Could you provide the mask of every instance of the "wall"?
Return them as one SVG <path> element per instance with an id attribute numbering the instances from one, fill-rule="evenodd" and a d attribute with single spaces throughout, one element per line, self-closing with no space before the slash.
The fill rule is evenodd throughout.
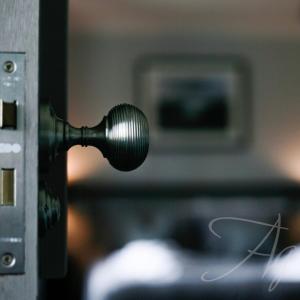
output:
<path id="1" fill-rule="evenodd" d="M 299 120 L 300 110 L 300 83 L 300 41 L 286 38 L 276 39 L 249 37 L 211 36 L 203 34 L 184 35 L 130 35 L 126 36 L 116 35 L 75 35 L 70 37 L 69 82 L 69 119 L 76 125 L 95 125 L 112 106 L 120 102 L 133 101 L 133 64 L 137 58 L 146 54 L 229 54 L 242 56 L 249 61 L 252 71 L 252 93 L 249 113 L 252 117 L 249 133 L 249 143 L 247 147 L 233 152 L 195 153 L 174 154 L 170 153 L 150 153 L 144 165 L 136 171 L 126 174 L 111 169 L 96 149 L 83 149 L 76 147 L 69 152 L 69 177 L 72 182 L 83 180 L 82 183 L 94 185 L 115 183 L 132 184 L 192 183 L 201 184 L 222 182 L 236 184 L 243 183 L 300 181 L 300 124 Z"/>

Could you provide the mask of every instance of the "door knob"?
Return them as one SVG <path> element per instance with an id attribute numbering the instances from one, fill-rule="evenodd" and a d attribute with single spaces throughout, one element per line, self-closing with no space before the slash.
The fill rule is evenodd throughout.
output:
<path id="1" fill-rule="evenodd" d="M 67 122 L 57 117 L 53 108 L 49 105 L 41 106 L 40 121 L 40 137 L 42 153 L 41 163 L 48 161 L 52 162 L 61 151 L 66 151 L 71 147 L 75 145 L 88 146 L 94 146 L 100 150 L 114 168 L 123 171 L 129 171 L 134 169 L 141 165 L 147 156 L 149 145 L 149 129 L 147 120 L 143 112 L 133 105 L 127 104 L 121 104 L 112 108 L 99 124 L 94 127 L 84 127 L 78 128 L 74 127 Z"/>
<path id="2" fill-rule="evenodd" d="M 38 208 L 39 230 L 39 236 L 41 237 L 45 236 L 46 232 L 51 229 L 55 226 L 58 221 L 59 223 L 61 212 L 61 206 L 59 198 L 55 196 L 46 184 L 41 180 L 39 187 L 39 197 Z"/>

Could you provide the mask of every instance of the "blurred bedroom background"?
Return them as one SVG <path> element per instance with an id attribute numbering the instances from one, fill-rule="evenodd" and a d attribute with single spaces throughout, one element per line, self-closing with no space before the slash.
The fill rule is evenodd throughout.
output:
<path id="1" fill-rule="evenodd" d="M 59 285 L 67 299 L 185 299 L 296 299 L 300 292 L 300 261 L 297 249 L 289 255 L 285 248 L 300 242 L 300 48 L 300 0 L 91 0 L 69 0 L 69 121 L 76 126 L 96 124 L 101 116 L 118 103 L 128 102 L 139 106 L 148 117 L 151 135 L 150 153 L 144 164 L 133 172 L 125 173 L 112 169 L 95 148 L 73 147 L 68 154 L 69 204 L 68 237 L 69 270 L 66 279 L 48 281 L 49 300 Z M 267 255 L 254 255 L 239 268 L 218 281 L 206 282 L 204 278 L 217 278 L 234 268 L 265 238 L 265 242 L 256 251 Z M 283 268 L 272 261 L 272 267 L 267 265 L 271 254 L 287 261 Z M 276 241 L 276 228 L 267 236 L 270 229 L 275 223 L 284 227 Z M 269 292 L 270 282 L 276 278 L 282 280 L 273 292 Z M 239 218 L 217 220 L 211 228 L 212 221 L 221 217 Z M 244 219 L 263 223 L 250 223 Z M 214 235 L 212 229 L 222 237 Z"/>

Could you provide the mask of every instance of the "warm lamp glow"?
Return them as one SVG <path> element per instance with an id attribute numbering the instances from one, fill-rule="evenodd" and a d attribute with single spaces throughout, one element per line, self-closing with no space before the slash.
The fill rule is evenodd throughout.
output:
<path id="1" fill-rule="evenodd" d="M 274 154 L 273 157 L 274 162 L 282 172 L 283 173 L 290 179 L 295 181 L 300 182 L 300 145 L 290 145 L 284 149 L 279 149 L 281 150 L 276 153 L 276 158 Z"/>
<path id="2" fill-rule="evenodd" d="M 99 246 L 95 244 L 94 240 L 94 236 L 93 226 L 90 219 L 88 215 L 82 213 L 77 208 L 72 205 L 69 205 L 68 210 L 67 234 L 68 242 L 67 241 L 68 249 L 68 253 L 77 263 L 83 270 L 89 267 L 95 260 L 100 258 L 103 255 L 102 250 Z"/>
<path id="3" fill-rule="evenodd" d="M 68 179 L 68 183 L 71 184 L 77 181 L 79 181 L 90 176 L 100 169 L 104 167 L 104 163 L 103 159 L 101 155 L 97 149 L 93 147 L 87 147 L 75 146 L 68 151 L 68 164 L 67 169 Z"/>
<path id="4" fill-rule="evenodd" d="M 70 254 L 75 255 L 82 252 L 82 248 L 83 250 L 89 242 L 90 244 L 91 236 L 91 232 L 92 232 L 90 223 L 88 218 L 84 215 L 71 206 L 69 206 L 68 209 L 67 227 L 68 245 L 68 250 Z"/>
<path id="5" fill-rule="evenodd" d="M 295 157 L 292 159 L 287 159 L 287 161 L 285 167 L 286 172 L 288 176 L 292 179 L 300 182 L 300 152 L 297 157 Z"/>

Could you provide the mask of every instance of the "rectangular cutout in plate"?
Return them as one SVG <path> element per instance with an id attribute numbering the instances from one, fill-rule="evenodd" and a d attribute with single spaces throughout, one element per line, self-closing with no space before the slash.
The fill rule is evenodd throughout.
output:
<path id="1" fill-rule="evenodd" d="M 0 205 L 5 206 L 15 206 L 15 170 L 13 169 L 1 169 L 0 178 Z"/>

